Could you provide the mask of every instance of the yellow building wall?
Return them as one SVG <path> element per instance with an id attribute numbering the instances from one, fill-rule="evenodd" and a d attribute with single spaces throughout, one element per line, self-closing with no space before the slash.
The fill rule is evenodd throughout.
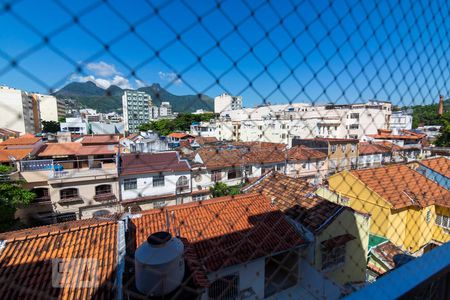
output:
<path id="1" fill-rule="evenodd" d="M 343 197 L 349 198 L 348 205 L 357 211 L 367 213 L 371 215 L 371 220 L 370 233 L 388 238 L 392 243 L 409 252 L 414 253 L 434 239 L 439 242 L 444 243 L 450 240 L 450 235 L 445 233 L 442 229 L 435 224 L 436 215 L 434 206 L 430 206 L 422 209 L 413 207 L 409 207 L 401 210 L 393 210 L 390 204 L 374 192 L 369 189 L 359 180 L 347 171 L 329 177 L 329 184 L 330 188 Z M 439 208 L 442 214 L 449 216 L 450 210 Z M 427 222 L 427 214 L 429 214 L 429 222 Z"/>
<path id="2" fill-rule="evenodd" d="M 322 242 L 334 237 L 346 234 L 350 234 L 356 238 L 346 243 L 346 254 L 345 263 L 341 266 L 329 270 L 324 272 L 329 278 L 338 283 L 343 284 L 350 282 L 359 282 L 365 280 L 366 272 L 366 266 L 368 250 L 369 230 L 370 217 L 349 210 L 345 210 L 316 237 L 315 250 L 315 268 L 320 271 L 322 267 L 321 246 Z"/>

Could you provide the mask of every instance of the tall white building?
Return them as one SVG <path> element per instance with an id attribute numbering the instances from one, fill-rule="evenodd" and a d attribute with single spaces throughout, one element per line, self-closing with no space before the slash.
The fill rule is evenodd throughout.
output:
<path id="1" fill-rule="evenodd" d="M 242 96 L 232 96 L 225 93 L 219 96 L 215 97 L 214 102 L 214 112 L 217 113 L 221 113 L 227 111 L 231 111 L 238 110 L 242 109 L 243 105 L 243 101 Z"/>
<path id="2" fill-rule="evenodd" d="M 137 132 L 139 125 L 150 122 L 150 110 L 152 106 L 152 100 L 150 96 L 144 92 L 138 91 L 129 90 L 125 90 L 122 98 L 123 112 L 125 128 L 125 132 Z"/>
<path id="3" fill-rule="evenodd" d="M 57 121 L 61 118 L 65 117 L 66 113 L 65 112 L 65 104 L 64 100 L 58 99 L 55 96 L 39 94 L 36 93 L 32 95 L 39 103 L 39 107 L 41 120 L 46 121 Z"/>
<path id="4" fill-rule="evenodd" d="M 10 129 L 24 133 L 35 133 L 40 131 L 40 123 L 39 104 L 33 96 L 23 91 L 5 86 L 0 86 L 0 127 Z"/>
<path id="5" fill-rule="evenodd" d="M 172 105 L 169 103 L 171 102 L 161 102 L 161 104 L 158 108 L 158 106 L 151 106 L 150 109 L 150 118 L 154 120 L 155 120 L 163 118 L 169 118 L 174 117 L 174 112 L 173 114 Z"/>

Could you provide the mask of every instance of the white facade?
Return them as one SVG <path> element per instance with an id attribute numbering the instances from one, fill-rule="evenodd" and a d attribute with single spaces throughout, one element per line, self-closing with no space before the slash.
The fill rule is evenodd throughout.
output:
<path id="1" fill-rule="evenodd" d="M 398 112 L 393 112 L 391 116 L 390 127 L 389 129 L 391 129 L 393 134 L 398 134 L 402 130 L 411 130 L 412 126 L 413 118 L 411 114 L 406 112 L 400 111 L 396 111 Z"/>
<path id="2" fill-rule="evenodd" d="M 158 119 L 171 118 L 175 116 L 172 109 L 172 105 L 168 102 L 162 102 L 160 106 L 151 106 L 150 109 L 150 119 L 156 120 Z"/>
<path id="3" fill-rule="evenodd" d="M 65 107 L 64 100 L 57 99 L 56 97 L 49 95 L 33 94 L 39 102 L 40 114 L 41 120 L 48 121 L 53 121 L 58 122 L 60 118 L 65 117 Z"/>
<path id="4" fill-rule="evenodd" d="M 120 143 L 124 152 L 133 153 L 137 152 L 142 153 L 149 153 L 167 151 L 169 150 L 168 141 L 164 138 L 160 138 L 158 134 L 149 130 L 148 132 L 140 132 L 138 136 L 132 139 L 126 138 L 121 139 Z"/>
<path id="5" fill-rule="evenodd" d="M 190 127 L 190 134 L 194 136 L 211 137 L 216 137 L 219 135 L 218 130 L 217 124 L 214 122 L 195 122 L 197 123 L 192 123 Z"/>
<path id="6" fill-rule="evenodd" d="M 225 93 L 221 95 L 214 98 L 214 112 L 217 113 L 221 113 L 227 111 L 231 111 L 238 110 L 242 109 L 243 105 L 243 101 L 242 96 L 232 96 Z"/>
<path id="7" fill-rule="evenodd" d="M 146 123 L 150 122 L 150 110 L 152 106 L 152 101 L 151 96 L 141 91 L 125 90 L 122 99 L 123 113 L 125 128 L 125 132 L 137 132 L 140 125 Z"/>
<path id="8" fill-rule="evenodd" d="M 376 134 L 379 129 L 390 128 L 391 104 L 387 102 L 370 101 L 364 104 L 342 105 L 329 105 L 313 106 L 301 103 L 289 105 L 275 105 L 221 112 L 218 123 L 218 139 L 223 140 L 246 141 L 264 141 L 291 144 L 292 137 L 305 138 L 325 137 L 330 138 L 354 138 L 358 139 L 368 134 Z"/>
<path id="9" fill-rule="evenodd" d="M 123 122 L 106 123 L 102 122 L 90 122 L 89 124 L 92 134 L 124 134 L 124 126 Z"/>
<path id="10" fill-rule="evenodd" d="M 70 132 L 76 134 L 80 134 L 84 135 L 88 134 L 88 123 L 84 122 L 81 118 L 66 118 L 66 122 L 64 122 L 60 123 L 60 128 L 62 132 Z"/>
<path id="11" fill-rule="evenodd" d="M 24 133 L 35 133 L 35 121 L 39 122 L 39 120 L 35 120 L 35 116 L 33 109 L 33 107 L 38 114 L 37 102 L 34 101 L 32 96 L 23 91 L 5 86 L 0 86 L 0 111 L 2 116 L 0 119 L 0 127 L 6 128 Z"/>

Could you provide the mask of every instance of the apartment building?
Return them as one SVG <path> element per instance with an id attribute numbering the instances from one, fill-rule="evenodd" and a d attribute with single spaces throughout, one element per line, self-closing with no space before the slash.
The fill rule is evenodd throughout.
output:
<path id="1" fill-rule="evenodd" d="M 412 116 L 412 111 L 394 111 L 393 113 L 392 111 L 389 127 L 393 134 L 398 134 L 402 131 L 407 130 L 411 130 L 412 128 L 413 117 Z"/>
<path id="2" fill-rule="evenodd" d="M 4 127 L 16 131 L 23 133 L 36 133 L 40 132 L 40 122 L 39 103 L 36 98 L 26 92 L 5 86 L 0 86 L 0 108 L 2 112 L 2 118 L 0 118 L 0 127 Z"/>
<path id="3" fill-rule="evenodd" d="M 385 237 L 402 250 L 419 255 L 436 246 L 450 241 L 448 220 L 450 219 L 450 194 L 448 190 L 409 167 L 401 164 L 362 170 L 345 171 L 331 176 L 328 180 L 330 189 L 346 199 L 345 204 L 358 211 L 371 214 L 372 218 L 370 229 L 371 234 Z"/>
<path id="4" fill-rule="evenodd" d="M 194 136 L 211 137 L 216 137 L 220 136 L 219 132 L 218 131 L 218 127 L 214 121 L 211 121 L 207 122 L 204 121 L 200 122 L 195 122 L 190 125 L 190 134 Z"/>
<path id="5" fill-rule="evenodd" d="M 156 132 L 150 131 L 145 132 L 135 133 L 121 139 L 120 138 L 121 153 L 149 153 L 167 151 L 169 150 L 169 143 L 165 137 L 160 137 Z"/>
<path id="6" fill-rule="evenodd" d="M 173 113 L 172 106 L 169 102 L 161 102 L 160 106 L 159 107 L 154 105 L 150 107 L 150 118 L 153 120 L 168 118 L 172 118 L 176 115 Z"/>
<path id="7" fill-rule="evenodd" d="M 391 103 L 381 101 L 369 101 L 365 103 L 348 105 L 320 105 L 314 106 L 303 103 L 297 103 L 289 105 L 273 105 L 225 111 L 221 112 L 217 124 L 219 128 L 219 139 L 227 140 L 255 141 L 260 140 L 285 143 L 290 145 L 293 138 L 313 138 L 317 137 L 332 138 L 349 138 L 358 139 L 368 134 L 376 134 L 379 128 L 389 128 L 391 112 Z"/>
<path id="8" fill-rule="evenodd" d="M 231 111 L 238 110 L 242 109 L 243 105 L 243 100 L 242 96 L 233 96 L 226 93 L 224 93 L 214 98 L 214 111 L 217 115 L 225 111 Z"/>
<path id="9" fill-rule="evenodd" d="M 150 113 L 150 108 L 153 106 L 151 96 L 144 92 L 131 90 L 125 90 L 122 98 L 123 118 L 124 116 L 125 131 L 128 133 L 132 133 L 137 132 L 140 125 L 149 122 L 151 118 Z"/>
<path id="10" fill-rule="evenodd" d="M 359 145 L 358 168 L 366 168 L 379 167 L 383 164 L 387 164 L 393 162 L 392 159 L 393 159 L 391 149 L 390 147 L 387 147 L 380 143 L 372 142 L 360 142 Z"/>
<path id="11" fill-rule="evenodd" d="M 178 153 L 173 151 L 153 153 L 133 153 L 120 155 L 120 176 L 121 204 L 125 207 L 143 210 L 155 208 L 160 208 L 169 205 L 181 204 L 191 201 L 191 169 L 189 164 L 186 160 L 180 159 Z"/>
<path id="12" fill-rule="evenodd" d="M 312 139 L 292 139 L 292 145 L 295 146 L 302 145 L 313 149 L 321 152 L 327 155 L 328 165 L 328 169 L 330 173 L 334 173 L 346 169 L 354 169 L 357 167 L 358 153 L 358 147 L 359 141 L 356 139 L 323 138 L 322 138 L 316 138 Z"/>
<path id="13" fill-rule="evenodd" d="M 298 145 L 300 146 L 295 146 L 287 150 L 287 157 L 286 174 L 291 177 L 300 178 L 307 180 L 311 183 L 320 184 L 328 175 L 328 163 L 327 154 L 317 150 L 307 147 L 303 145 Z"/>
<path id="14" fill-rule="evenodd" d="M 68 132 L 79 135 L 85 135 L 89 133 L 89 127 L 87 122 L 86 122 L 81 118 L 66 118 L 65 122 L 61 122 L 60 125 L 61 132 Z"/>
<path id="15" fill-rule="evenodd" d="M 65 105 L 65 101 L 61 99 L 57 99 L 56 97 L 49 95 L 44 95 L 35 93 L 31 96 L 35 98 L 35 100 L 39 102 L 39 107 L 41 120 L 46 121 L 53 121 L 58 122 L 62 118 L 66 117 Z"/>

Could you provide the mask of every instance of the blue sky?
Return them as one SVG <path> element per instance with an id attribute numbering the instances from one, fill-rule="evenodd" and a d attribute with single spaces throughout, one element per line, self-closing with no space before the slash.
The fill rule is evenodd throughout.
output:
<path id="1" fill-rule="evenodd" d="M 401 1 L 397 4 L 392 1 L 316 1 L 215 1 L 199 0 L 183 1 L 62 1 L 41 1 L 21 0 L 10 3 L 1 0 L 0 25 L 0 83 L 30 91 L 46 92 L 50 89 L 57 89 L 69 82 L 91 80 L 103 87 L 113 84 L 133 88 L 152 83 L 159 83 L 175 94 L 203 93 L 213 96 L 225 92 L 243 95 L 246 107 L 268 102 L 274 103 L 303 102 L 323 103 L 327 102 L 352 103 L 372 99 L 390 100 L 394 103 L 406 105 L 436 102 L 440 92 L 449 98 L 449 77 L 450 9 L 447 1 Z M 11 61 L 17 62 L 12 68 Z"/>

